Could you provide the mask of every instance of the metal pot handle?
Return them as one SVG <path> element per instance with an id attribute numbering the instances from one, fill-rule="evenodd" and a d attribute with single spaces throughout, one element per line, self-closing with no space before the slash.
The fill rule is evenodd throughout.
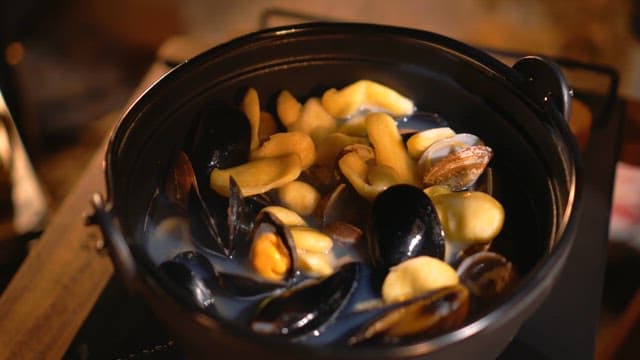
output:
<path id="1" fill-rule="evenodd" d="M 568 123 L 571 112 L 571 100 L 573 92 L 568 83 L 559 65 L 552 61 L 538 56 L 528 56 L 520 59 L 514 63 L 512 67 L 523 76 L 521 87 L 529 97 L 544 108 L 550 101 L 561 114 Z"/>
<path id="2" fill-rule="evenodd" d="M 106 247 L 114 264 L 116 271 L 128 289 L 132 292 L 135 287 L 137 276 L 135 261 L 122 233 L 120 226 L 111 211 L 110 206 L 105 201 L 103 197 L 100 193 L 94 193 L 90 201 L 95 212 L 86 218 L 87 225 L 98 225 L 103 235 Z"/>

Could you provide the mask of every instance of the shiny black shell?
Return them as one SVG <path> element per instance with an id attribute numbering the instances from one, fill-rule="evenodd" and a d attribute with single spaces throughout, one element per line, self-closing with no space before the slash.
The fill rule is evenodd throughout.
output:
<path id="1" fill-rule="evenodd" d="M 444 233 L 434 205 L 425 193 L 420 189 L 410 185 L 401 184 L 390 187 L 378 195 L 374 201 L 372 210 L 373 220 L 372 228 L 373 234 L 369 237 L 371 254 L 374 264 L 386 268 L 396 265 L 407 259 L 422 255 L 427 255 L 440 259 L 444 259 L 444 246 L 445 242 Z"/>

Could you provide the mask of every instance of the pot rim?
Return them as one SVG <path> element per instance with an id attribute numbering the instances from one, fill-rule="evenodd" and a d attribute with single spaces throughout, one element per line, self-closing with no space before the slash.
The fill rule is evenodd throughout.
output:
<path id="1" fill-rule="evenodd" d="M 349 357 L 388 356 L 408 357 L 427 354 L 474 336 L 487 329 L 506 323 L 516 314 L 524 312 L 532 313 L 548 293 L 564 265 L 564 261 L 573 243 L 582 191 L 582 165 L 578 149 L 567 123 L 561 119 L 560 113 L 552 107 L 545 112 L 551 112 L 554 128 L 566 147 L 569 176 L 569 191 L 564 214 L 554 216 L 559 220 L 559 227 L 551 236 L 556 238 L 552 247 L 519 282 L 507 299 L 488 313 L 458 329 L 414 344 L 378 347 L 353 347 L 337 346 L 311 347 L 288 342 L 284 343 L 265 338 L 233 326 L 224 329 L 251 342 L 258 342 L 264 345 L 280 347 L 284 345 L 289 349 L 303 349 L 316 355 Z M 448 37 L 428 31 L 395 26 L 363 23 L 329 23 L 320 22 L 270 28 L 247 34 L 211 48 L 175 67 L 147 88 L 125 111 L 111 132 L 105 159 L 107 197 L 111 202 L 114 192 L 114 164 L 117 160 L 119 146 L 136 114 L 144 111 L 156 93 L 160 92 L 164 84 L 178 81 L 185 72 L 198 67 L 213 57 L 223 56 L 231 51 L 265 41 L 285 41 L 289 38 L 329 34 L 351 36 L 355 33 L 361 34 L 374 33 L 397 40 L 422 42 L 463 58 L 473 65 L 484 68 L 510 87 L 510 91 L 522 91 L 518 85 L 522 79 L 515 70 L 483 51 Z M 153 292 L 173 298 L 155 275 L 153 269 L 136 266 L 138 279 Z M 134 246 L 129 246 L 136 264 L 140 265 L 146 263 Z M 201 312 L 182 304 L 182 308 L 191 312 L 193 320 L 196 316 L 203 323 Z M 213 325 L 222 322 L 208 317 L 208 328 L 215 329 Z M 113 216 L 118 217 L 117 204 L 111 203 Z M 530 106 L 541 108 L 532 101 Z M 557 195 L 553 195 L 554 202 L 558 202 Z M 522 98 L 531 100 L 525 94 Z"/>

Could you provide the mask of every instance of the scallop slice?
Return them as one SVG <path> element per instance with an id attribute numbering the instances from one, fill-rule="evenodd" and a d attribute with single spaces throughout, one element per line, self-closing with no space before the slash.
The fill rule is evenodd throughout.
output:
<path id="1" fill-rule="evenodd" d="M 367 116 L 365 120 L 368 135 L 375 152 L 376 163 L 379 165 L 385 165 L 395 170 L 399 178 L 399 183 L 411 184 L 415 185 L 419 184 L 418 178 L 415 167 L 415 163 L 410 157 L 399 133 L 395 120 L 387 114 L 381 113 L 372 113 Z"/>
<path id="2" fill-rule="evenodd" d="M 316 158 L 316 148 L 310 136 L 304 133 L 295 131 L 272 134 L 259 148 L 251 151 L 250 160 L 281 156 L 291 154 L 296 154 L 300 157 L 302 169 L 306 169 L 314 163 Z"/>
<path id="3" fill-rule="evenodd" d="M 340 90 L 334 89 L 330 89 L 325 92 L 322 97 L 322 104 L 331 115 L 337 118 L 346 118 L 357 112 L 363 108 L 371 108 L 388 112 L 394 116 L 408 115 L 414 112 L 415 107 L 412 101 L 391 88 L 376 82 L 369 80 L 360 80 Z"/>
<path id="4" fill-rule="evenodd" d="M 240 188 L 243 195 L 250 196 L 263 193 L 275 188 L 282 186 L 296 179 L 302 170 L 302 166 L 300 158 L 296 153 L 282 156 L 266 158 L 253 160 L 247 163 L 235 167 L 224 169 L 213 169 L 210 174 L 210 187 L 219 194 L 228 197 L 230 193 L 229 186 L 229 178 L 233 176 Z"/>

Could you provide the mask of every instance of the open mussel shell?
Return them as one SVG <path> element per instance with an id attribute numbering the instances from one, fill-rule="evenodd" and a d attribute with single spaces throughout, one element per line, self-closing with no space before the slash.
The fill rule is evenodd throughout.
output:
<path id="1" fill-rule="evenodd" d="M 195 305 L 200 308 L 209 312 L 214 309 L 215 299 L 215 290 L 214 292 L 215 273 L 213 267 L 207 258 L 202 254 L 192 251 L 187 251 L 179 254 L 170 260 L 163 262 L 159 267 L 162 272 L 180 289 L 190 297 Z"/>
<path id="2" fill-rule="evenodd" d="M 230 191 L 229 202 L 226 221 L 229 231 L 227 239 L 223 239 L 223 243 L 228 254 L 232 254 L 234 252 L 237 242 L 244 241 L 248 238 L 253 226 L 253 219 L 256 217 L 250 215 L 248 206 L 245 202 L 241 191 L 237 183 L 232 176 L 229 179 Z"/>
<path id="3" fill-rule="evenodd" d="M 511 263 L 504 257 L 500 254 L 488 251 L 480 251 L 464 259 L 457 268 L 457 272 L 461 283 L 466 286 L 473 297 L 485 303 L 492 303 L 505 294 L 512 284 L 516 276 L 515 271 Z"/>
<path id="4" fill-rule="evenodd" d="M 396 265 L 407 259 L 421 255 L 428 255 L 442 260 L 444 256 L 445 239 L 443 230 L 434 205 L 427 195 L 420 189 L 410 185 L 401 184 L 392 186 L 379 194 L 374 201 L 372 210 L 373 220 L 373 233 L 369 240 L 369 246 L 373 262 L 386 268 Z"/>
<path id="5" fill-rule="evenodd" d="M 249 159 L 251 136 L 251 129 L 249 121 L 244 113 L 239 109 L 217 99 L 206 105 L 194 124 L 193 134 L 188 137 L 192 141 L 187 147 L 187 152 L 192 162 L 199 184 L 209 184 L 209 172 L 214 168 L 227 168 L 242 164 Z"/>
<path id="6" fill-rule="evenodd" d="M 420 340 L 450 331 L 462 325 L 466 318 L 469 306 L 469 292 L 463 285 L 455 285 L 449 287 L 441 288 L 411 299 L 390 308 L 379 316 L 349 337 L 347 341 L 348 345 L 354 345 L 366 343 L 372 343 L 393 344 L 407 341 Z"/>
<path id="7" fill-rule="evenodd" d="M 245 198 L 242 194 L 238 185 L 231 176 L 230 181 L 230 194 L 229 199 L 209 191 L 204 199 L 199 192 L 192 189 L 189 200 L 189 212 L 191 216 L 195 242 L 204 248 L 215 253 L 230 257 L 237 251 L 246 253 L 250 244 L 250 235 L 253 229 L 255 218 L 262 208 L 270 204 L 268 198 L 257 196 Z"/>
<path id="8" fill-rule="evenodd" d="M 228 253 L 223 239 L 228 238 L 228 229 L 224 227 L 219 227 L 216 219 L 222 217 L 226 218 L 226 210 L 228 206 L 228 200 L 210 191 L 201 192 L 192 163 L 187 154 L 179 150 L 165 178 L 162 191 L 155 197 L 151 207 L 150 213 L 154 218 L 158 216 L 156 208 L 161 208 L 156 203 L 168 202 L 172 205 L 164 208 L 172 208 L 189 215 L 191 231 L 194 241 L 206 249 L 222 254 Z"/>
<path id="9" fill-rule="evenodd" d="M 252 247 L 250 257 L 252 261 L 263 255 L 254 253 L 254 243 L 260 239 L 264 234 L 274 234 L 276 239 L 282 243 L 288 257 L 288 267 L 281 280 L 275 280 L 276 284 L 281 281 L 288 282 L 292 280 L 296 275 L 298 264 L 298 258 L 293 237 L 288 227 L 275 215 L 269 211 L 263 211 L 258 214 L 255 220 L 253 228 L 250 237 Z M 270 259 L 261 259 L 267 262 Z"/>
<path id="10" fill-rule="evenodd" d="M 250 324 L 250 328 L 257 333 L 269 336 L 280 336 L 288 338 L 300 336 L 313 331 L 321 331 L 323 326 L 334 319 L 347 302 L 356 288 L 361 270 L 359 263 L 350 263 L 343 266 L 330 276 L 322 279 L 310 280 L 265 300 L 259 307 Z"/>
<path id="11" fill-rule="evenodd" d="M 228 208 L 228 200 L 215 194 L 208 198 L 206 204 L 198 191 L 191 189 L 189 196 L 189 200 L 188 213 L 191 221 L 190 224 L 194 242 L 206 250 L 219 254 L 230 256 L 230 253 L 223 239 L 228 239 L 228 229 L 223 222 L 216 221 L 216 219 L 226 218 L 226 211 L 221 210 Z"/>
<path id="12" fill-rule="evenodd" d="M 245 297 L 252 297 L 275 291 L 286 286 L 286 282 L 276 282 L 264 281 L 238 274 L 216 271 L 216 284 L 225 295 L 242 298 Z"/>

